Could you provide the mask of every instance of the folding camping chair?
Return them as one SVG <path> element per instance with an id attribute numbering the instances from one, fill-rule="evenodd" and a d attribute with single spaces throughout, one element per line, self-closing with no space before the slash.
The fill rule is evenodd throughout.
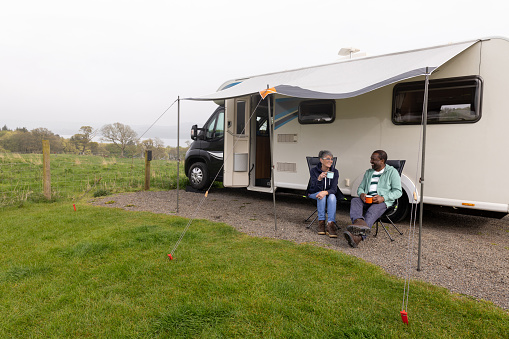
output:
<path id="1" fill-rule="evenodd" d="M 376 222 L 376 228 L 374 236 L 377 237 L 379 224 L 380 224 L 386 233 L 389 237 L 391 241 L 395 241 L 394 240 L 389 233 L 386 227 L 382 221 L 382 217 L 383 218 L 387 219 L 391 224 L 398 232 L 401 236 L 403 234 L 389 217 L 398 207 L 398 201 L 396 201 L 394 205 L 387 208 L 380 218 Z M 387 164 L 390 165 L 396 169 L 401 177 L 402 173 L 406 160 L 387 160 Z M 400 199 L 406 197 L 402 196 Z"/>
<path id="2" fill-rule="evenodd" d="M 318 157 L 306 157 L 308 168 L 310 174 L 311 176 L 311 170 L 315 167 L 320 163 L 320 158 Z M 306 228 L 310 228 L 313 223 L 317 220 L 318 216 L 317 212 L 318 212 L 316 208 L 315 208 L 314 212 L 306 219 L 305 220 L 307 223 L 316 212 L 316 216 L 313 219 L 306 227 Z M 316 201 L 310 198 L 309 197 L 309 190 L 311 182 L 311 178 L 310 178 L 307 186 L 305 196 L 306 198 L 311 200 L 315 205 L 316 206 Z M 337 201 L 343 200 L 347 200 L 346 199 L 339 188 L 338 186 L 336 196 Z M 335 168 L 336 167 L 337 157 L 333 157 L 333 162 L 332 166 Z M 336 226 L 339 230 L 340 228 L 336 223 Z"/>

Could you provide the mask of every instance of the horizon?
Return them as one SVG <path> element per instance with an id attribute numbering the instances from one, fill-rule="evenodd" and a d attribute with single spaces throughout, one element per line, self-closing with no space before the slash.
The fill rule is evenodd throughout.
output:
<path id="1" fill-rule="evenodd" d="M 159 126 L 153 126 L 147 131 L 150 125 L 127 125 L 130 127 L 137 133 L 137 137 L 142 140 L 159 138 L 166 146 L 175 147 L 177 146 L 177 125 Z M 74 126 L 70 127 L 65 123 L 47 123 L 46 126 L 41 126 L 36 122 L 32 122 L 32 125 L 16 126 L 10 126 L 2 121 L 0 121 L 0 128 L 6 125 L 9 130 L 15 130 L 18 128 L 25 128 L 30 131 L 31 131 L 37 128 L 45 128 L 57 135 L 63 138 L 68 139 L 74 135 L 79 133 L 79 129 L 83 126 L 92 126 L 98 133 L 93 139 L 97 139 L 101 137 L 99 132 L 100 128 L 108 124 L 104 124 L 99 127 L 95 127 L 90 125 L 76 123 Z M 187 123 L 181 123 L 180 130 L 180 146 L 185 145 L 186 141 L 192 142 L 190 135 L 190 130 L 193 123 L 185 122 Z"/>

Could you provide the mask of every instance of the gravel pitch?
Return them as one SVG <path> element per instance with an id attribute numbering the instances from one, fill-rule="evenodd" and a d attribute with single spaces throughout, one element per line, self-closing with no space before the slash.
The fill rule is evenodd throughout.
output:
<path id="1" fill-rule="evenodd" d="M 206 199 L 203 193 L 193 193 L 179 190 L 179 213 L 176 213 L 177 203 L 177 191 L 127 193 L 108 197 L 94 198 L 91 204 L 135 211 L 146 211 L 221 222 L 231 225 L 240 231 L 253 236 L 283 239 L 299 243 L 311 243 L 358 257 L 381 267 L 390 274 L 403 278 L 409 274 L 411 279 L 424 281 L 447 288 L 451 292 L 463 294 L 490 301 L 505 309 L 509 309 L 509 216 L 499 219 L 469 216 L 449 213 L 425 210 L 423 226 L 422 241 L 421 271 L 417 271 L 417 253 L 418 227 L 413 237 L 409 237 L 410 224 L 409 219 L 396 224 L 404 234 L 400 235 L 389 225 L 388 229 L 394 239 L 392 243 L 381 228 L 377 237 L 370 236 L 355 249 L 348 246 L 342 234 L 349 222 L 349 203 L 341 203 L 338 209 L 336 219 L 341 229 L 336 239 L 316 234 L 316 221 L 309 230 L 304 220 L 315 210 L 312 203 L 302 197 L 288 194 L 276 194 L 277 231 L 274 224 L 274 206 L 271 194 L 253 192 L 242 189 L 212 189 Z M 409 245 L 410 239 L 412 243 L 410 254 L 411 269 L 408 269 Z"/>

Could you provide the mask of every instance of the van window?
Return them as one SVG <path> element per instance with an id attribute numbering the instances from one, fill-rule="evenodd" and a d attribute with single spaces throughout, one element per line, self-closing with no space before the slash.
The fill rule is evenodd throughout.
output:
<path id="1" fill-rule="evenodd" d="M 219 112 L 217 121 L 215 133 L 215 137 L 218 138 L 223 137 L 224 133 L 224 112 L 222 111 L 220 112 Z"/>
<path id="2" fill-rule="evenodd" d="M 219 138 L 223 137 L 224 133 L 224 111 L 219 111 L 219 112 L 213 115 L 208 122 L 204 125 L 205 137 L 207 139 L 212 139 Z"/>
<path id="3" fill-rule="evenodd" d="M 481 102 L 482 80 L 478 77 L 468 77 L 431 80 L 428 89 L 428 116 L 427 123 L 431 124 L 454 123 L 476 123 L 481 117 Z M 393 92 L 393 99 L 392 120 L 394 124 L 421 124 L 424 98 L 424 81 L 417 82 L 401 83 L 395 86 Z"/>
<path id="4" fill-rule="evenodd" d="M 268 121 L 266 117 L 258 116 L 256 117 L 257 125 L 257 135 L 268 135 Z"/>
<path id="5" fill-rule="evenodd" d="M 211 120 L 206 128 L 206 139 L 210 139 L 213 138 L 214 134 L 214 130 L 217 116 L 214 116 L 212 120 Z"/>
<path id="6" fill-rule="evenodd" d="M 246 109 L 246 102 L 244 101 L 237 101 L 236 106 L 236 134 L 245 134 L 245 125 L 246 119 L 245 121 Z"/>
<path id="7" fill-rule="evenodd" d="M 298 117 L 299 123 L 304 124 L 309 124 L 332 123 L 335 119 L 335 100 L 311 100 L 309 101 L 302 101 L 299 106 Z"/>

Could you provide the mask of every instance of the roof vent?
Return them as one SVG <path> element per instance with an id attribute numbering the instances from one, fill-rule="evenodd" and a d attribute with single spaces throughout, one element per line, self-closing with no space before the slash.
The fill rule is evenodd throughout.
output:
<path id="1" fill-rule="evenodd" d="M 349 59 L 366 56 L 366 52 L 361 52 L 360 49 L 353 47 L 344 47 L 346 48 L 341 48 L 339 52 L 337 53 L 342 57 L 338 59 L 340 60 Z"/>

